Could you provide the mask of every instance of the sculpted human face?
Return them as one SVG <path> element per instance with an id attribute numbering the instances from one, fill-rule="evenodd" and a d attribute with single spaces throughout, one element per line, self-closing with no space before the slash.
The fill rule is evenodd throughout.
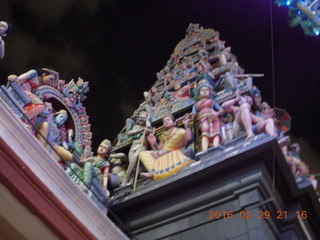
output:
<path id="1" fill-rule="evenodd" d="M 165 117 L 163 120 L 163 124 L 166 129 L 169 129 L 175 126 L 174 120 L 170 117 L 168 116 L 169 117 Z"/>
<path id="2" fill-rule="evenodd" d="M 66 122 L 67 118 L 64 114 L 61 113 L 59 114 L 55 117 L 55 122 L 60 125 L 64 124 Z"/>
<path id="3" fill-rule="evenodd" d="M 270 111 L 270 107 L 269 104 L 268 104 L 265 102 L 261 104 L 261 111 L 264 115 L 265 114 Z"/>
<path id="4" fill-rule="evenodd" d="M 52 84 L 55 78 L 54 75 L 52 75 L 42 74 L 40 78 L 41 79 L 41 83 L 49 85 L 51 85 L 51 82 Z"/>
<path id="5" fill-rule="evenodd" d="M 101 143 L 99 146 L 97 151 L 98 155 L 102 155 L 106 156 L 108 152 L 109 149 L 107 148 L 109 148 L 108 145 L 104 144 L 105 143 Z"/>
<path id="6" fill-rule="evenodd" d="M 43 115 L 48 115 L 53 111 L 52 104 L 50 102 L 46 102 L 44 103 L 45 107 L 45 108 L 43 112 Z"/>
<path id="7" fill-rule="evenodd" d="M 158 89 L 156 87 L 152 87 L 151 90 L 152 95 L 154 95 L 158 93 Z"/>
<path id="8" fill-rule="evenodd" d="M 201 99 L 204 98 L 210 98 L 210 89 L 207 87 L 202 87 L 199 92 L 199 95 Z"/>
<path id="9" fill-rule="evenodd" d="M 145 125 L 147 119 L 147 115 L 145 114 L 140 114 L 139 117 L 138 121 L 140 125 Z"/>
<path id="10" fill-rule="evenodd" d="M 254 100 L 257 105 L 259 106 L 260 105 L 262 100 L 261 95 L 260 93 L 256 93 L 254 96 Z"/>
<path id="11" fill-rule="evenodd" d="M 253 101 L 251 97 L 247 95 L 245 95 L 244 98 L 247 103 L 251 106 L 252 106 L 253 102 Z"/>
<path id="12" fill-rule="evenodd" d="M 6 22 L 2 21 L 0 21 L 0 36 L 5 36 L 5 34 L 8 29 L 8 24 Z"/>

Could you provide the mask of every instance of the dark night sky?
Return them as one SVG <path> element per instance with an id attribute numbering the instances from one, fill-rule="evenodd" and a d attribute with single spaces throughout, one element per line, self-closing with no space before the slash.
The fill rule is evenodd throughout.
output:
<path id="1" fill-rule="evenodd" d="M 5 84 L 8 75 L 24 73 L 30 69 L 38 69 L 42 67 L 52 67 L 60 73 L 60 77 L 67 81 L 81 77 L 90 82 L 90 92 L 85 102 L 92 126 L 94 149 L 102 139 L 107 138 L 113 140 L 125 124 L 125 120 L 138 106 L 143 99 L 143 91 L 149 90 L 156 79 L 156 73 L 163 68 L 177 44 L 185 37 L 185 31 L 190 23 L 198 23 L 205 28 L 212 28 L 220 32 L 220 37 L 237 57 L 240 65 L 249 73 L 264 73 L 265 77 L 254 79 L 254 83 L 262 92 L 263 100 L 288 111 L 292 117 L 291 137 L 302 145 L 302 156 L 311 166 L 313 172 L 320 172 L 319 165 L 320 145 L 318 141 L 320 112 L 320 99 L 318 95 L 320 87 L 320 37 L 306 37 L 300 27 L 292 28 L 288 27 L 287 9 L 278 7 L 268 0 L 248 0 L 244 1 L 234 0 L 223 1 L 185 0 L 141 1 L 127 0 L 93 0 L 89 1 L 81 0 L 29 1 L 3 0 L 0 9 L 0 20 L 8 21 L 14 25 L 14 31 L 4 39 L 6 43 L 6 56 L 0 63 L 0 84 Z M 271 14 L 273 23 L 273 35 L 271 31 Z M 274 56 L 272 59 L 272 39 Z M 272 70 L 274 65 L 274 75 Z"/>

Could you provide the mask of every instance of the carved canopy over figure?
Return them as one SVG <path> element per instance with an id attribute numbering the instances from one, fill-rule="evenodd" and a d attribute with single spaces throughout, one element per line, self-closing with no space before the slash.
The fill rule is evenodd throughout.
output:
<path id="1" fill-rule="evenodd" d="M 147 138 L 147 139 L 153 151 L 143 151 L 140 153 L 140 157 L 143 164 L 148 171 L 149 176 L 153 178 L 153 180 L 159 180 L 169 176 L 176 173 L 182 169 L 186 165 L 193 161 L 187 157 L 179 150 L 187 145 L 191 138 L 191 130 L 187 126 L 189 121 L 187 118 L 184 122 L 186 129 L 179 128 L 175 126 L 175 122 L 173 116 L 168 113 L 163 119 L 163 124 L 166 130 L 161 137 L 160 144 L 157 143 L 156 138 L 152 133 Z"/>

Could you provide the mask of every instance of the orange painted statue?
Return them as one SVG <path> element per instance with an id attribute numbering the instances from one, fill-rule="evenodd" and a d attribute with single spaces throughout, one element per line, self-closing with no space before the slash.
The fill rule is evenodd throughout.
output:
<path id="1" fill-rule="evenodd" d="M 8 80 L 17 82 L 22 88 L 27 95 L 31 100 L 31 103 L 25 106 L 24 107 L 26 117 L 31 120 L 38 116 L 38 115 L 44 111 L 45 107 L 43 103 L 35 94 L 39 86 L 44 83 L 52 82 L 56 80 L 57 80 L 58 76 L 55 76 L 56 71 L 50 71 L 47 69 L 43 68 L 43 69 L 37 71 L 35 70 L 31 70 L 18 76 L 14 75 L 12 75 L 8 76 Z"/>
<path id="2" fill-rule="evenodd" d="M 215 102 L 212 98 L 212 93 L 211 95 L 212 88 L 207 80 L 203 80 L 199 82 L 198 89 L 198 94 L 199 100 L 193 107 L 193 113 L 198 115 L 197 119 L 200 123 L 201 133 L 202 131 L 201 139 L 202 151 L 207 150 L 210 146 L 214 147 L 218 146 L 221 142 L 220 129 L 220 121 L 219 116 L 223 114 L 224 112 L 218 103 Z"/>

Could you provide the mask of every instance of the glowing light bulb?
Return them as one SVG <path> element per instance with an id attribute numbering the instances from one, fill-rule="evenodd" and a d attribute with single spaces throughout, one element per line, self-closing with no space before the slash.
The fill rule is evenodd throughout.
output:
<path id="1" fill-rule="evenodd" d="M 318 36 L 320 33 L 319 29 L 317 28 L 313 28 L 313 31 L 316 36 Z"/>

